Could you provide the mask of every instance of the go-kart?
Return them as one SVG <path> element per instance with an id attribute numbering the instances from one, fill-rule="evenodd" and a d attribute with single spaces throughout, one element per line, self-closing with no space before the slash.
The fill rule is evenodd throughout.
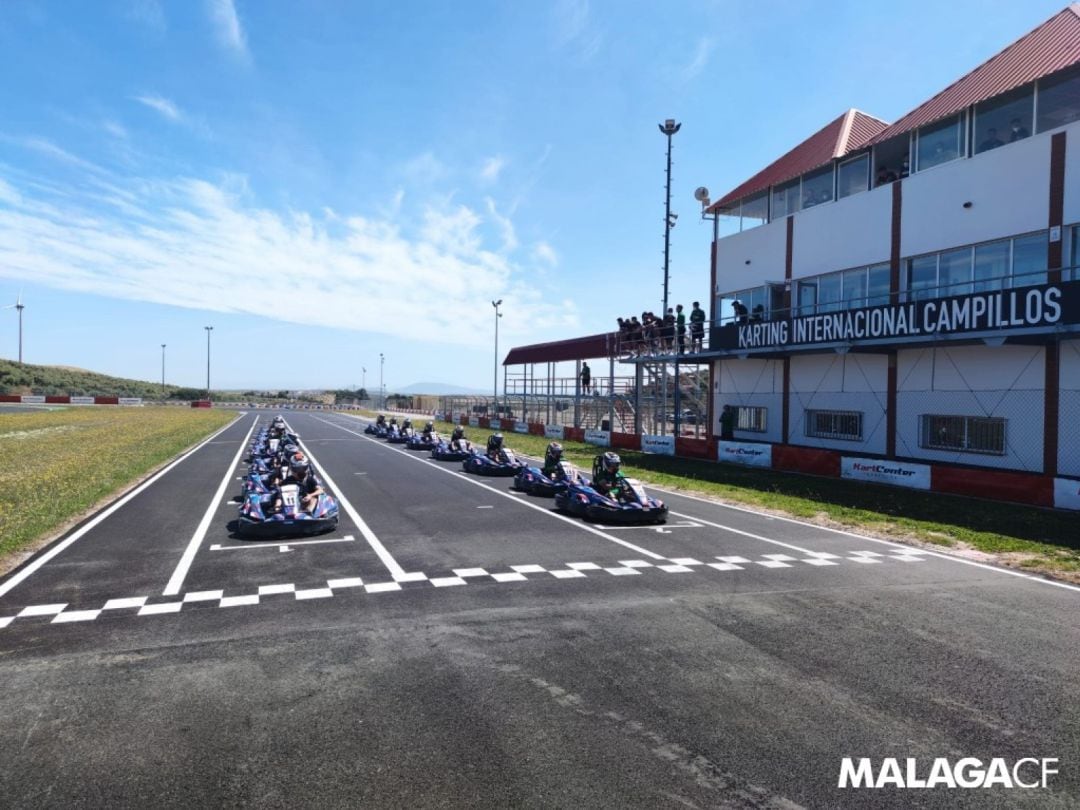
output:
<path id="1" fill-rule="evenodd" d="M 431 458 L 440 461 L 463 461 L 467 459 L 476 452 L 468 440 L 462 440 L 462 447 L 455 449 L 450 442 L 444 439 L 440 439 L 431 451 Z"/>
<path id="2" fill-rule="evenodd" d="M 407 440 L 407 435 L 396 425 L 392 425 L 387 429 L 386 442 L 393 444 L 404 444 Z"/>
<path id="3" fill-rule="evenodd" d="M 614 525 L 664 523 L 668 514 L 668 507 L 661 501 L 647 496 L 640 482 L 635 479 L 623 478 L 620 482 L 618 498 L 613 498 L 602 494 L 591 486 L 583 483 L 571 483 L 555 495 L 555 506 L 559 511 L 591 521 Z"/>
<path id="4" fill-rule="evenodd" d="M 499 451 L 499 460 L 494 460 L 485 454 L 477 452 L 471 454 L 463 461 L 463 468 L 465 472 L 481 475 L 505 477 L 514 476 L 525 466 L 525 462 L 518 460 L 512 450 L 505 448 Z"/>
<path id="5" fill-rule="evenodd" d="M 551 477 L 545 475 L 539 467 L 531 466 L 525 466 L 515 476 L 513 488 L 531 495 L 551 497 L 563 490 L 571 483 L 585 484 L 585 479 L 569 461 L 563 461 L 558 464 L 557 472 Z"/>
<path id="6" fill-rule="evenodd" d="M 262 538 L 318 534 L 334 529 L 338 523 L 338 506 L 333 497 L 325 493 L 320 494 L 311 513 L 302 510 L 299 488 L 294 484 L 280 486 L 282 504 L 280 511 L 270 513 L 272 494 L 263 495 L 253 492 L 248 494 L 240 510 L 237 531 L 242 536 Z"/>
<path id="7" fill-rule="evenodd" d="M 438 435 L 434 433 L 419 433 L 411 436 L 406 443 L 406 448 L 410 450 L 434 450 L 439 443 Z"/>
<path id="8" fill-rule="evenodd" d="M 364 433 L 368 435 L 376 435 L 381 427 L 385 426 L 373 422 L 368 424 L 364 429 Z"/>

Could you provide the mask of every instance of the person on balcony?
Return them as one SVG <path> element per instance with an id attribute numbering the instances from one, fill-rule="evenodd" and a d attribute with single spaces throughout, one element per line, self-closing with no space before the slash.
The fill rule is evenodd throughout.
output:
<path id="1" fill-rule="evenodd" d="M 691 350 L 696 353 L 701 352 L 703 344 L 704 326 L 706 318 L 705 312 L 700 307 L 700 303 L 696 300 L 693 304 L 693 309 L 690 316 L 691 340 Z"/>

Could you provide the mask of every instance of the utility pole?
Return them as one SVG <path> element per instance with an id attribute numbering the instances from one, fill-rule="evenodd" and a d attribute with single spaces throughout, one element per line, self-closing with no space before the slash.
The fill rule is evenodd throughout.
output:
<path id="1" fill-rule="evenodd" d="M 671 213 L 671 170 L 672 136 L 680 130 L 681 124 L 672 119 L 666 119 L 664 123 L 658 126 L 661 132 L 667 139 L 665 218 L 664 247 L 664 267 L 663 300 L 661 319 L 666 318 L 669 305 L 670 236 L 671 230 L 674 226 L 677 215 Z M 662 434 L 667 434 L 668 396 L 667 364 L 665 359 L 662 363 Z M 665 330 L 662 334 L 667 335 Z M 665 326 L 660 328 L 666 330 Z"/>
<path id="2" fill-rule="evenodd" d="M 498 326 L 499 320 L 502 316 L 499 311 L 499 307 L 502 303 L 502 299 L 491 302 L 495 311 L 494 355 L 493 394 L 493 407 L 496 417 L 498 414 L 498 401 L 497 397 L 498 387 Z"/>
<path id="3" fill-rule="evenodd" d="M 162 372 L 161 395 L 163 401 L 165 398 L 165 354 L 166 344 L 161 344 L 162 354 Z"/>
<path id="4" fill-rule="evenodd" d="M 210 391 L 210 371 L 211 349 L 211 333 L 214 328 L 213 326 L 206 326 L 205 329 L 207 333 L 207 400 L 211 400 Z"/>

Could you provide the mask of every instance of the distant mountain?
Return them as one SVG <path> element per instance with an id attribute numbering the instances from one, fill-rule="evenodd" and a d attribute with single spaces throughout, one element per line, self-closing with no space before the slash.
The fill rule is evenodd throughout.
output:
<path id="1" fill-rule="evenodd" d="M 392 392 L 408 395 L 484 395 L 487 391 L 449 384 L 426 382 L 421 383 L 415 383 L 403 388 L 397 388 Z"/>

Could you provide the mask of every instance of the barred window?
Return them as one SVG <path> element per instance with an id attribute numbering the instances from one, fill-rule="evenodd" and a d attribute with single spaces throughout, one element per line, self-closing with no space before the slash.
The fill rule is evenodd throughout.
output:
<path id="1" fill-rule="evenodd" d="M 747 406 L 739 406 L 737 409 L 737 419 L 735 429 L 745 431 L 762 432 L 766 432 L 766 414 L 767 410 L 765 407 Z"/>
<path id="2" fill-rule="evenodd" d="M 922 448 L 997 455 L 1005 455 L 1005 437 L 1006 419 L 997 417 L 950 416 L 942 415 L 920 415 L 921 444 Z"/>
<path id="3" fill-rule="evenodd" d="M 850 411 L 812 410 L 807 409 L 805 413 L 804 426 L 806 436 L 820 438 L 850 440 L 858 441 L 862 439 L 862 433 L 863 413 Z"/>

